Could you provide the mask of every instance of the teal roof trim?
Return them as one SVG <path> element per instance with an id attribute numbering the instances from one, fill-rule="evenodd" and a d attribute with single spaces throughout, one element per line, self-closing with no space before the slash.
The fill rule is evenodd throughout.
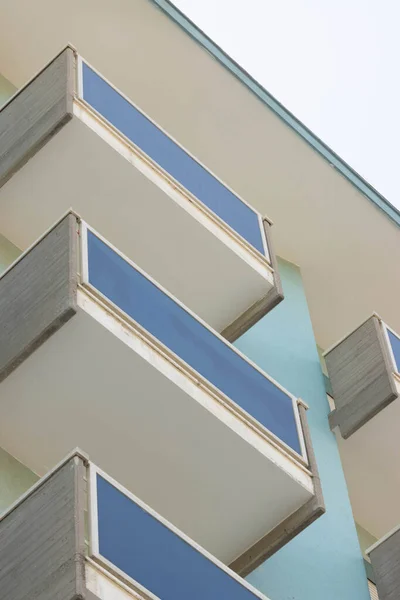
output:
<path id="1" fill-rule="evenodd" d="M 250 75 L 177 8 L 168 0 L 150 0 L 173 20 L 246 86 L 264 103 L 290 127 L 307 142 L 326 160 L 363 194 L 379 208 L 395 223 L 400 227 L 400 211 L 394 206 L 382 195 L 314 134 L 270 94 Z"/>

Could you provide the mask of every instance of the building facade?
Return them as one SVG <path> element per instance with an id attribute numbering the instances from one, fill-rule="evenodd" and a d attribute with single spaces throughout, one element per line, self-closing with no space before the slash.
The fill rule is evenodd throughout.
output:
<path id="1" fill-rule="evenodd" d="M 0 600 L 219 600 L 375 600 L 400 598 L 399 476 L 392 466 L 398 456 L 400 361 L 400 319 L 397 306 L 400 213 L 248 75 L 167 0 L 71 1 L 68 5 L 42 0 L 20 7 L 18 2 L 6 0 L 0 12 Z"/>

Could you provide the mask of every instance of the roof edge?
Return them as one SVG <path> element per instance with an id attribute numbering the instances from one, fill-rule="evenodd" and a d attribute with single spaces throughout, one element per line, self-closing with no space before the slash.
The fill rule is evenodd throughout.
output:
<path id="1" fill-rule="evenodd" d="M 168 16 L 227 69 L 294 131 L 301 137 L 369 200 L 385 213 L 396 225 L 400 226 L 400 211 L 331 149 L 255 80 L 251 75 L 236 62 L 169 0 L 149 0 Z"/>

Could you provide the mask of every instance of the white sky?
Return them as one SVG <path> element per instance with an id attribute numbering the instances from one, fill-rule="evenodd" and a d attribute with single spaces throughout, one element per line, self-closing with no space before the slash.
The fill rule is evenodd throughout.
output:
<path id="1" fill-rule="evenodd" d="M 391 202 L 400 208 L 399 162 L 400 158 L 400 0 L 250 0 L 173 0 L 174 4 L 254 77 L 287 108 L 384 195 Z"/>

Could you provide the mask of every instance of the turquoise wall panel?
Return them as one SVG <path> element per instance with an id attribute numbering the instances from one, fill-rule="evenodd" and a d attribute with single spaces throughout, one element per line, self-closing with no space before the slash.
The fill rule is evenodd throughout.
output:
<path id="1" fill-rule="evenodd" d="M 252 573 L 247 579 L 272 600 L 370 600 L 361 550 L 359 544 L 336 440 L 328 425 L 328 406 L 324 382 L 299 269 L 287 262 L 279 261 L 285 296 L 282 303 L 237 341 L 236 345 L 250 358 L 295 395 L 301 397 L 309 404 L 308 419 L 321 477 L 327 512 L 314 523 Z"/>

